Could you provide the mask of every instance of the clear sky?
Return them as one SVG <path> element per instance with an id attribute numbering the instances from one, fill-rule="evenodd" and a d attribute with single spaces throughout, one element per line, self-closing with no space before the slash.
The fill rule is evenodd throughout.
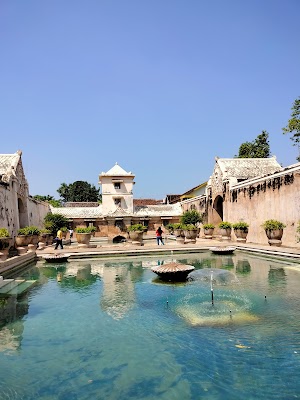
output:
<path id="1" fill-rule="evenodd" d="M 294 100 L 300 96 L 300 0 L 294 0 L 85 0 L 0 0 L 0 118 L 1 154 L 11 154 L 20 149 L 23 153 L 22 159 L 31 194 L 59 196 L 57 190 L 63 182 L 69 184 L 77 180 L 84 180 L 98 187 L 98 174 L 108 171 L 117 161 L 125 170 L 135 173 L 134 198 L 162 198 L 167 194 L 180 194 L 207 180 L 213 171 L 215 156 L 232 158 L 237 154 L 241 143 L 254 140 L 263 129 L 269 132 L 271 152 L 283 166 L 295 163 L 298 154 L 289 137 L 282 134 L 282 128 L 287 124 Z"/>

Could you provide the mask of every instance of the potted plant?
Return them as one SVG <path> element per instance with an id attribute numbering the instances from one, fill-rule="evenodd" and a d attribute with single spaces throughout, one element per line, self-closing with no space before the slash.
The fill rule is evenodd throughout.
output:
<path id="1" fill-rule="evenodd" d="M 8 254 L 9 248 L 11 245 L 12 239 L 10 236 L 9 231 L 5 228 L 0 228 L 0 253 L 2 253 L 1 260 L 3 261 L 7 258 Z"/>
<path id="2" fill-rule="evenodd" d="M 143 241 L 143 234 L 145 230 L 145 227 L 141 224 L 134 224 L 129 226 L 128 226 L 127 230 L 129 234 L 130 239 L 131 239 L 133 244 L 142 245 Z"/>
<path id="3" fill-rule="evenodd" d="M 52 244 L 53 238 L 53 236 L 50 230 L 48 229 L 41 229 L 40 232 L 39 238 L 39 242 L 41 242 L 45 244 L 45 245 L 49 245 Z"/>
<path id="4" fill-rule="evenodd" d="M 232 225 L 230 222 L 226 221 L 223 221 L 219 223 L 218 226 L 220 230 L 221 238 L 223 240 L 231 240 L 231 235 Z"/>
<path id="5" fill-rule="evenodd" d="M 39 238 L 40 233 L 40 229 L 38 227 L 34 226 L 27 226 L 23 228 L 20 228 L 17 232 L 16 240 L 16 244 L 18 247 L 21 246 L 27 246 L 30 244 L 37 245 Z"/>
<path id="6" fill-rule="evenodd" d="M 92 230 L 91 227 L 78 227 L 75 229 L 76 235 L 76 237 L 78 244 L 89 245 L 92 234 Z"/>
<path id="7" fill-rule="evenodd" d="M 183 233 L 184 231 L 185 240 L 191 243 L 196 243 L 196 239 L 198 234 L 198 229 L 195 225 L 191 224 L 186 224 L 188 225 L 182 225 Z"/>
<path id="8" fill-rule="evenodd" d="M 210 223 L 207 223 L 203 225 L 204 234 L 206 239 L 212 239 L 213 234 L 215 227 L 214 225 Z"/>
<path id="9" fill-rule="evenodd" d="M 232 226 L 238 242 L 246 242 L 246 240 L 248 232 L 249 224 L 245 222 L 239 221 L 241 222 L 235 223 Z"/>
<path id="10" fill-rule="evenodd" d="M 266 233 L 268 240 L 269 245 L 272 246 L 281 246 L 282 242 L 283 230 L 286 226 L 285 224 L 280 221 L 272 219 L 268 220 L 266 220 L 262 225 Z"/>
<path id="11" fill-rule="evenodd" d="M 174 230 L 174 224 L 170 223 L 166 225 L 166 229 L 168 230 L 169 234 L 173 234 Z"/>
<path id="12" fill-rule="evenodd" d="M 173 232 L 176 237 L 176 241 L 179 243 L 184 243 L 184 235 L 182 227 L 183 225 L 180 223 L 174 223 L 173 226 Z"/>

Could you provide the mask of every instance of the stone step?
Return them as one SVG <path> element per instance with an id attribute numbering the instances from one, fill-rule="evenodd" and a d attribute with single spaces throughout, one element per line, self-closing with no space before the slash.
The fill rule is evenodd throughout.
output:
<path id="1" fill-rule="evenodd" d="M 1 288 L 10 283 L 15 280 L 13 279 L 1 279 L 0 282 L 0 288 Z"/>
<path id="2" fill-rule="evenodd" d="M 12 282 L 7 283 L 7 284 L 0 288 L 0 294 L 6 294 L 13 289 L 22 283 L 26 281 L 24 279 L 22 280 L 12 280 Z"/>
<path id="3" fill-rule="evenodd" d="M 29 280 L 21 283 L 9 291 L 5 293 L 7 294 L 10 295 L 19 295 L 23 293 L 32 287 L 36 282 L 36 280 Z"/>

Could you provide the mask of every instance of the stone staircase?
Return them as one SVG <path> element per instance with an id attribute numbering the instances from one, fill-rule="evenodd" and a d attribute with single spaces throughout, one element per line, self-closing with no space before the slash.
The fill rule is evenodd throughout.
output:
<path id="1" fill-rule="evenodd" d="M 0 295 L 11 295 L 18 296 L 25 292 L 33 286 L 36 282 L 36 280 L 15 279 L 0 279 Z"/>

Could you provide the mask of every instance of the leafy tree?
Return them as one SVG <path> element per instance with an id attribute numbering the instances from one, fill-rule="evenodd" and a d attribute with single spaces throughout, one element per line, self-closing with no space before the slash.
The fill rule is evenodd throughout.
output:
<path id="1" fill-rule="evenodd" d="M 33 196 L 33 197 L 35 200 L 48 202 L 50 204 L 54 207 L 61 207 L 61 201 L 59 200 L 54 199 L 54 197 L 49 195 L 46 196 L 38 195 Z"/>
<path id="2" fill-rule="evenodd" d="M 76 181 L 68 185 L 66 183 L 62 183 L 60 187 L 57 191 L 60 195 L 64 202 L 96 202 L 101 200 L 100 189 L 96 189 L 95 185 L 92 185 L 85 181 Z"/>
<path id="3" fill-rule="evenodd" d="M 197 226 L 197 223 L 202 222 L 202 215 L 196 210 L 188 210 L 183 213 L 180 220 L 182 225 L 192 225 Z"/>
<path id="4" fill-rule="evenodd" d="M 259 135 L 257 137 L 253 142 L 246 142 L 241 144 L 239 150 L 238 158 L 266 158 L 270 156 L 270 147 L 268 139 L 269 135 L 267 131 L 261 131 L 263 132 Z"/>
<path id="5" fill-rule="evenodd" d="M 291 109 L 292 110 L 291 117 L 288 121 L 288 122 L 287 126 L 283 128 L 283 134 L 291 133 L 292 135 L 290 139 L 293 141 L 293 146 L 298 146 L 299 156 L 297 157 L 297 161 L 300 161 L 300 96 L 299 98 L 295 100 Z"/>
<path id="6" fill-rule="evenodd" d="M 44 218 L 44 222 L 45 228 L 50 230 L 55 237 L 57 232 L 60 228 L 68 226 L 69 222 L 67 218 L 61 214 L 57 214 L 47 213 L 45 217 Z"/>

